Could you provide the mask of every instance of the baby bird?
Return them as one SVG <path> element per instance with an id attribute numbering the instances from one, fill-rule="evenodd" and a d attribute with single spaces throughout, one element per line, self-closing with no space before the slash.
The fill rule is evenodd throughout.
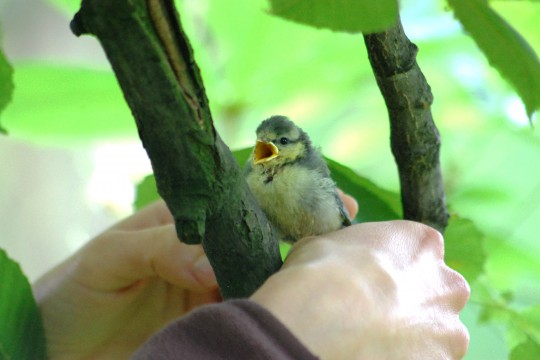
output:
<path id="1" fill-rule="evenodd" d="M 304 237 L 318 235 L 334 231 L 351 224 L 349 215 L 341 199 L 338 195 L 335 183 L 331 178 L 327 164 L 318 150 L 313 147 L 307 134 L 285 116 L 272 116 L 262 122 L 256 130 L 257 140 L 251 156 L 246 164 L 245 175 L 249 187 L 268 219 L 278 231 L 279 239 L 289 242 L 295 242 Z"/>

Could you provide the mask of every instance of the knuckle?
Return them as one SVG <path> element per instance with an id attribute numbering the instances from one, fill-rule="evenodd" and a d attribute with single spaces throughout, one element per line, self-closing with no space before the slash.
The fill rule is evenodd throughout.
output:
<path id="1" fill-rule="evenodd" d="M 306 262 L 311 261 L 314 259 L 322 258 L 326 255 L 332 253 L 332 249 L 333 247 L 329 240 L 327 240 L 323 237 L 305 237 L 294 244 L 289 251 L 286 258 L 285 263 L 287 265 Z"/>
<path id="2" fill-rule="evenodd" d="M 426 248 L 431 249 L 435 253 L 438 258 L 443 259 L 444 257 L 444 241 L 443 237 L 440 232 L 439 232 L 433 228 L 424 225 L 422 231 L 422 240 L 423 244 Z"/>
<path id="3" fill-rule="evenodd" d="M 470 341 L 470 336 L 467 328 L 460 320 L 457 314 L 455 314 L 449 317 L 444 317 L 441 321 L 440 326 L 443 330 L 440 334 L 439 338 L 441 346 L 445 349 L 444 352 L 448 355 L 444 358 L 451 359 L 462 359 L 466 354 L 468 350 Z"/>
<path id="4" fill-rule="evenodd" d="M 433 251 L 438 258 L 442 259 L 444 256 L 444 239 L 441 233 L 435 229 L 427 225 L 418 222 L 408 221 L 407 222 L 410 227 L 411 233 L 417 239 L 419 248 L 421 249 Z"/>
<path id="5" fill-rule="evenodd" d="M 449 309 L 453 309 L 456 314 L 460 312 L 464 308 L 470 297 L 470 286 L 463 276 L 443 263 L 439 264 L 441 268 L 440 278 L 444 285 L 444 291 L 443 296 L 447 299 L 446 303 Z"/>
<path id="6" fill-rule="evenodd" d="M 456 305 L 457 309 L 460 310 L 465 306 L 470 297 L 470 287 L 468 283 L 464 277 L 456 271 L 449 269 L 450 273 L 450 280 L 452 284 L 452 287 L 457 298 Z"/>
<path id="7" fill-rule="evenodd" d="M 470 336 L 468 330 L 465 325 L 458 320 L 458 324 L 455 335 L 454 344 L 454 354 L 456 359 L 460 359 L 464 357 L 467 353 L 470 341 Z"/>

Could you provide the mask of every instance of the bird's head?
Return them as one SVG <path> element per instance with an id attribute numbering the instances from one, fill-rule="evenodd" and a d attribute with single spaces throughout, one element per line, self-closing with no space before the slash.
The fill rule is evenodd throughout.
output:
<path id="1" fill-rule="evenodd" d="M 253 153 L 253 161 L 254 165 L 264 165 L 269 167 L 278 166 L 293 162 L 306 155 L 311 148 L 311 144 L 308 135 L 285 116 L 272 116 L 262 122 L 256 130 L 257 140 Z"/>

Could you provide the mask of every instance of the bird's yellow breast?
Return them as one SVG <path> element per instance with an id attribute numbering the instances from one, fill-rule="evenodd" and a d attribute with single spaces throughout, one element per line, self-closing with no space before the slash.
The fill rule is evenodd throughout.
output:
<path id="1" fill-rule="evenodd" d="M 286 238 L 298 239 L 306 236 L 317 235 L 336 230 L 341 227 L 341 215 L 335 196 L 335 185 L 331 179 L 322 175 L 315 170 L 293 165 L 281 167 L 274 172 L 270 169 L 266 169 L 256 165 L 246 179 L 252 192 L 259 202 L 261 207 L 269 219 L 280 231 L 282 236 Z"/>

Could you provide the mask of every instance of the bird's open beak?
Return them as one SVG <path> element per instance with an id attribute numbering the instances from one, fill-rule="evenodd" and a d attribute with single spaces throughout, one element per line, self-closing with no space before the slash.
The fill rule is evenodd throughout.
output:
<path id="1" fill-rule="evenodd" d="M 265 142 L 257 140 L 254 151 L 253 160 L 254 164 L 259 164 L 273 159 L 277 157 L 279 152 L 278 148 L 271 142 Z"/>

